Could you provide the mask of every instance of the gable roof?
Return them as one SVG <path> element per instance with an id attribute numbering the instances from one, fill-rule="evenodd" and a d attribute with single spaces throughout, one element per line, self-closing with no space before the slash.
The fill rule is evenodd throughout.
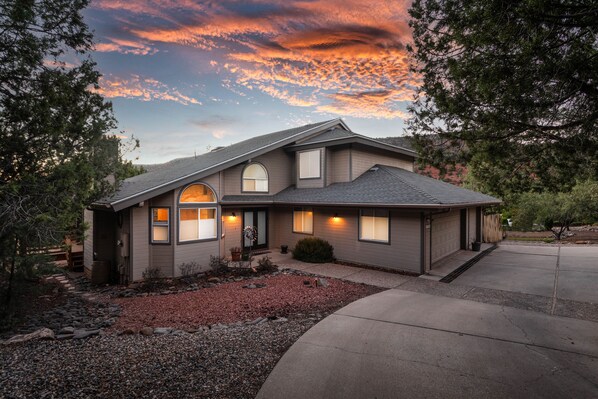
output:
<path id="1" fill-rule="evenodd" d="M 351 182 L 335 183 L 323 188 L 302 188 L 290 187 L 275 195 L 268 198 L 249 198 L 242 196 L 223 196 L 222 204 L 249 201 L 282 204 L 380 206 L 393 207 L 416 208 L 444 208 L 452 206 L 487 205 L 500 204 L 500 200 L 496 198 L 424 176 L 399 168 L 381 165 L 376 165 Z"/>
<path id="2" fill-rule="evenodd" d="M 179 158 L 156 167 L 146 173 L 126 179 L 121 184 L 118 190 L 111 196 L 95 202 L 92 206 L 110 209 L 118 211 L 191 182 L 270 151 L 295 142 L 334 127 L 351 131 L 340 118 L 271 133 L 251 138 L 195 157 Z"/>

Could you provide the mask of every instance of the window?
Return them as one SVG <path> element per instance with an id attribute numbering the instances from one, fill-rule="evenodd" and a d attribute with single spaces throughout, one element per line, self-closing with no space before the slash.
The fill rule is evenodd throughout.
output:
<path id="1" fill-rule="evenodd" d="M 313 210 L 310 208 L 295 208 L 293 214 L 293 232 L 296 233 L 313 234 Z"/>
<path id="2" fill-rule="evenodd" d="M 181 193 L 179 201 L 178 227 L 179 231 L 178 238 L 179 242 L 213 239 L 217 239 L 217 216 L 216 197 L 214 193 L 207 185 L 197 183 L 186 187 Z"/>
<path id="3" fill-rule="evenodd" d="M 371 209 L 360 210 L 360 217 L 359 240 L 372 241 L 386 243 L 390 243 L 389 218 L 389 210 Z"/>
<path id="4" fill-rule="evenodd" d="M 247 192 L 268 192 L 268 175 L 265 167 L 260 164 L 256 163 L 248 164 L 243 171 L 242 182 L 242 191 Z"/>
<path id="5" fill-rule="evenodd" d="M 151 208 L 151 244 L 166 244 L 170 243 L 170 234 L 169 216 L 170 212 L 169 208 Z"/>
<path id="6" fill-rule="evenodd" d="M 321 150 L 315 150 L 311 151 L 299 152 L 299 179 L 314 178 L 320 178 L 321 174 L 320 175 Z"/>

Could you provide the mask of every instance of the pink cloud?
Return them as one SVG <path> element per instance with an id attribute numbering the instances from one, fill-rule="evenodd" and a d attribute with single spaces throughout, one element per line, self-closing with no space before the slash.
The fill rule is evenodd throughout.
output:
<path id="1" fill-rule="evenodd" d="M 148 78 L 143 78 L 137 75 L 132 75 L 128 78 L 121 78 L 113 76 L 103 77 L 100 79 L 98 93 L 107 98 L 120 98 L 137 99 L 143 101 L 172 101 L 184 105 L 188 105 L 192 104 L 201 105 L 200 101 L 192 97 L 182 94 L 179 90 L 170 88 L 165 84 L 154 79 Z"/>

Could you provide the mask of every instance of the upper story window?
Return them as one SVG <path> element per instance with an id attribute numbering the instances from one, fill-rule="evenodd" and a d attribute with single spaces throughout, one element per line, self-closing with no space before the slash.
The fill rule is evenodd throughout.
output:
<path id="1" fill-rule="evenodd" d="M 299 152 L 299 179 L 320 178 L 321 176 L 321 150 L 312 150 L 310 151 Z"/>
<path id="2" fill-rule="evenodd" d="M 251 163 L 244 168 L 242 178 L 242 192 L 268 192 L 268 174 L 264 166 L 258 163 Z"/>
<path id="3" fill-rule="evenodd" d="M 189 185 L 184 189 L 180 195 L 179 204 L 178 225 L 179 231 L 178 238 L 181 242 L 213 239 L 217 239 L 217 211 L 216 196 L 210 187 L 200 183 Z"/>

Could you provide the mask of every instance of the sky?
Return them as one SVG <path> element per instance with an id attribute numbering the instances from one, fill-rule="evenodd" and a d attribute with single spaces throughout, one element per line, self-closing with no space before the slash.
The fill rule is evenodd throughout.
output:
<path id="1" fill-rule="evenodd" d="M 96 44 L 92 55 L 102 76 L 99 91 L 112 105 L 123 136 L 134 136 L 140 140 L 140 148 L 126 156 L 136 163 L 157 163 L 205 152 L 210 148 L 230 144 L 258 135 L 301 125 L 340 117 L 356 132 L 372 137 L 403 136 L 408 104 L 412 101 L 418 81 L 409 70 L 409 59 L 406 46 L 411 39 L 407 11 L 410 1 L 320 0 L 253 0 L 249 1 L 151 0 L 93 0 L 84 13 L 86 22 L 93 31 Z"/>

